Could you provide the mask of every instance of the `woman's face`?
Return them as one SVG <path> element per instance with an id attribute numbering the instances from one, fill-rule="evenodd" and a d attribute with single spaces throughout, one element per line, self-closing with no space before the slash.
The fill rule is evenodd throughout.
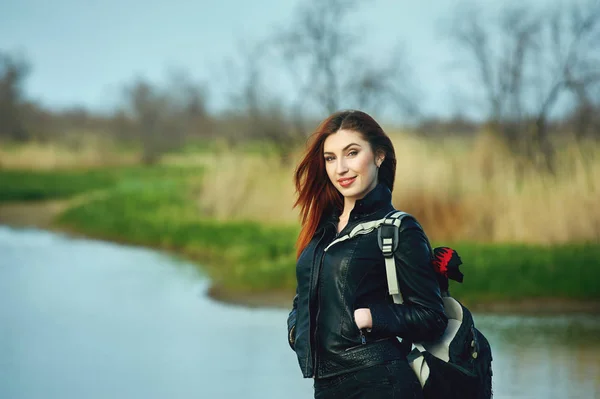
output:
<path id="1" fill-rule="evenodd" d="M 331 182 L 342 195 L 347 199 L 357 200 L 362 198 L 377 185 L 378 166 L 383 162 L 383 156 L 376 157 L 369 143 L 362 138 L 361 134 L 355 131 L 342 129 L 327 137 L 324 143 L 324 151 L 323 155 L 325 160 L 327 174 Z"/>

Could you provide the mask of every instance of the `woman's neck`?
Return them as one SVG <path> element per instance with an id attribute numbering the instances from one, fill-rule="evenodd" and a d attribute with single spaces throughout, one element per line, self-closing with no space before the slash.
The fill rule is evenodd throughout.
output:
<path id="1" fill-rule="evenodd" d="M 342 212 L 340 216 L 340 219 L 348 219 L 350 214 L 353 209 L 355 205 L 356 201 L 355 199 L 344 198 L 344 207 Z"/>
<path id="2" fill-rule="evenodd" d="M 371 186 L 367 192 L 360 198 L 344 197 L 344 205 L 341 217 L 345 217 L 348 218 L 351 212 L 355 206 L 356 202 L 357 201 L 362 199 L 372 191 L 377 186 L 377 182 L 375 181 Z"/>

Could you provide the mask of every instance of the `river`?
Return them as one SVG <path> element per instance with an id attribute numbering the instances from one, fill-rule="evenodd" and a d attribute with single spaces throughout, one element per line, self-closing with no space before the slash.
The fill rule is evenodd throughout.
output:
<path id="1" fill-rule="evenodd" d="M 86 239 L 77 239 L 36 229 L 16 229 L 0 226 L 0 399 L 233 398 L 277 398 L 296 399 L 312 397 L 312 380 L 302 378 L 294 354 L 286 344 L 286 309 L 247 308 L 219 303 L 207 297 L 208 280 L 195 267 L 174 257 L 151 250 Z M 475 314 L 477 325 L 490 340 L 494 353 L 494 398 L 600 398 L 600 316 L 568 315 L 540 317 Z"/>

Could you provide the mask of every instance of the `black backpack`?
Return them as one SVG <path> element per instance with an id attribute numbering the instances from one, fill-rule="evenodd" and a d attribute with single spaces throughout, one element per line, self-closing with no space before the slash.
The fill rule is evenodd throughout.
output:
<path id="1" fill-rule="evenodd" d="M 437 341 L 413 343 L 414 348 L 408 356 L 408 360 L 422 385 L 425 398 L 447 399 L 488 399 L 492 397 L 492 353 L 490 344 L 484 335 L 476 328 L 471 312 L 448 293 L 448 278 L 462 283 L 463 275 L 458 268 L 462 262 L 456 251 L 446 247 L 439 247 L 432 250 L 432 265 L 435 269 L 449 323 L 443 335 Z M 398 244 L 398 231 L 403 217 L 413 217 L 405 212 L 395 212 L 385 217 L 379 225 L 378 240 L 385 259 L 389 289 L 395 303 L 403 303 L 402 296 L 398 288 L 393 252 Z"/>
<path id="2" fill-rule="evenodd" d="M 409 363 L 415 372 L 422 386 L 425 398 L 446 399 L 488 399 L 492 397 L 492 354 L 490 344 L 486 338 L 475 326 L 471 312 L 458 301 L 450 296 L 448 289 L 448 278 L 462 283 L 463 276 L 459 269 L 462 262 L 456 251 L 446 247 L 433 248 L 429 247 L 432 253 L 432 266 L 435 270 L 444 303 L 445 312 L 450 320 L 443 335 L 437 341 L 412 343 L 413 349 L 408 356 Z M 338 238 L 334 242 L 350 239 L 356 235 L 369 233 L 378 228 L 378 242 L 384 256 L 389 292 L 396 304 L 404 303 L 399 289 L 393 253 L 398 244 L 398 231 L 403 218 L 412 216 L 404 212 L 395 211 L 382 219 L 359 224 L 350 233 Z"/>

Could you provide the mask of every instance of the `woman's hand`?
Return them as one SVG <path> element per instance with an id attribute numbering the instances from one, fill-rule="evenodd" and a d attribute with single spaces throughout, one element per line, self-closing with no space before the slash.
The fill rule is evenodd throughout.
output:
<path id="1" fill-rule="evenodd" d="M 371 312 L 369 308 L 359 308 L 354 311 L 354 316 L 355 322 L 359 329 L 370 328 L 372 328 L 372 319 Z"/>

